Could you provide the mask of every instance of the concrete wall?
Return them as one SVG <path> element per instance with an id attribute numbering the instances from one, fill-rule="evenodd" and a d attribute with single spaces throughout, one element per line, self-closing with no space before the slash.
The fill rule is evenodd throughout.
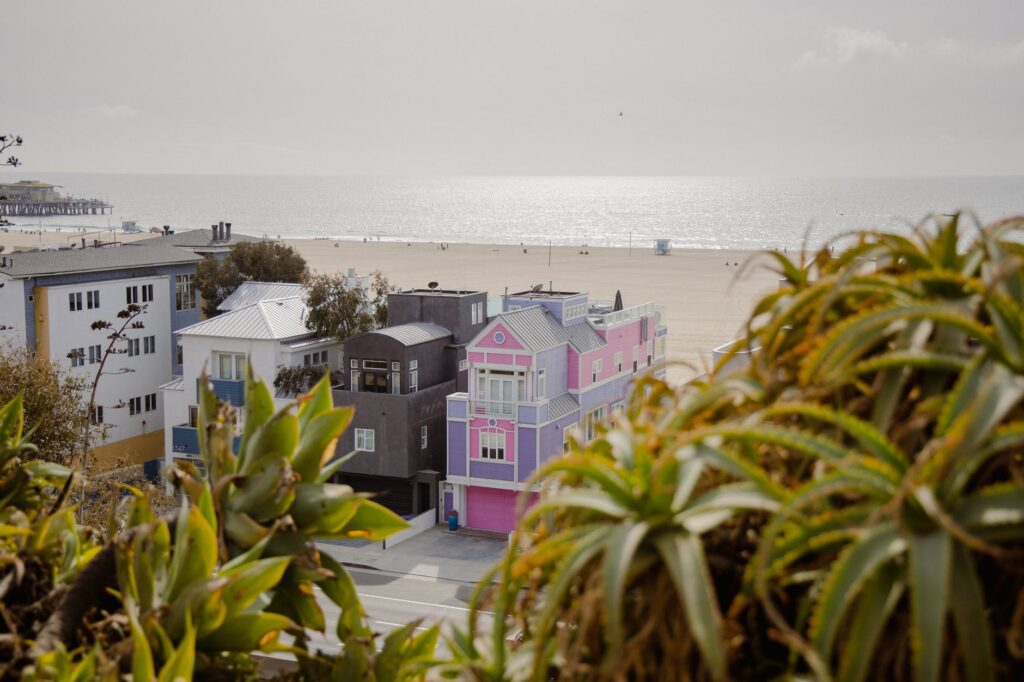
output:
<path id="1" fill-rule="evenodd" d="M 446 435 L 445 397 L 454 391 L 455 381 L 449 381 L 411 394 L 400 395 L 334 390 L 335 405 L 354 406 L 356 411 L 352 423 L 339 439 L 336 449 L 339 457 L 355 449 L 355 428 L 374 429 L 375 449 L 373 453 L 361 453 L 344 465 L 342 471 L 348 474 L 409 478 L 421 470 L 428 469 L 444 472 L 446 465 Z M 427 448 L 421 448 L 420 428 L 427 426 L 428 435 Z"/>
<path id="2" fill-rule="evenodd" d="M 431 322 L 453 332 L 453 344 L 465 344 L 477 334 L 486 324 L 486 311 L 487 293 L 482 291 L 462 294 L 418 292 L 393 293 L 388 295 L 388 321 L 391 326 L 413 322 Z M 484 320 L 476 324 L 472 323 L 471 306 L 476 303 L 481 303 L 485 312 Z"/>

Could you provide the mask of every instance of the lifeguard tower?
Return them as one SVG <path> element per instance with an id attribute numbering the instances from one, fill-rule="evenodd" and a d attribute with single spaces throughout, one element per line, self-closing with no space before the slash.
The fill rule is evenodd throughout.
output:
<path id="1" fill-rule="evenodd" d="M 670 240 L 666 239 L 656 239 L 655 242 L 654 251 L 655 255 L 669 255 L 671 251 L 671 245 Z"/>

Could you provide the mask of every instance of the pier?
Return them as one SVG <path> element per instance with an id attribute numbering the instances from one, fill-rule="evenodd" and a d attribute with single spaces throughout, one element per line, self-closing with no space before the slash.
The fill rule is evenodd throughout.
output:
<path id="1" fill-rule="evenodd" d="M 56 190 L 58 186 L 40 181 L 27 180 L 14 183 L 0 183 L 0 216 L 46 216 L 69 215 L 103 215 L 112 211 L 113 206 L 99 199 L 86 199 L 61 196 Z"/>

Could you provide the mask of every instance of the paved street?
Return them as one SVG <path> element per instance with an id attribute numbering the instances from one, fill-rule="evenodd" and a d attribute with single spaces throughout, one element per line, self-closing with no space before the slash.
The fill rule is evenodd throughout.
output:
<path id="1" fill-rule="evenodd" d="M 369 569 L 349 568 L 372 627 L 378 632 L 387 633 L 419 618 L 425 619 L 420 630 L 434 623 L 440 623 L 444 633 L 451 624 L 463 626 L 467 621 L 469 610 L 467 606 L 474 587 L 474 583 Z M 339 609 L 321 594 L 320 603 L 327 620 L 327 636 L 314 638 L 313 646 L 329 649 L 338 645 L 334 635 Z M 484 628 L 491 625 L 490 615 L 480 618 Z M 447 651 L 446 646 L 442 640 L 438 647 L 439 654 Z"/>

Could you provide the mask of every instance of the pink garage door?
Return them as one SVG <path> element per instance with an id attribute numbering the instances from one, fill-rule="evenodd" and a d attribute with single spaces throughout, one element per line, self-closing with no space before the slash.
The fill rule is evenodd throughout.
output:
<path id="1" fill-rule="evenodd" d="M 514 491 L 481 487 L 470 487 L 467 491 L 467 504 L 468 508 L 465 525 L 470 528 L 498 531 L 509 533 L 515 524 L 516 495 Z"/>

